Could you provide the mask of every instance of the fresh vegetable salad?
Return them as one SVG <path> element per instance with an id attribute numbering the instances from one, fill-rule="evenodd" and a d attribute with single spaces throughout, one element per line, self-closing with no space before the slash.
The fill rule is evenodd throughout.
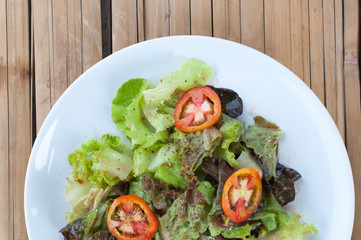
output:
<path id="1" fill-rule="evenodd" d="M 137 78 L 128 80 L 119 89 L 112 102 L 110 117 L 119 130 L 119 134 L 125 133 L 130 142 L 130 146 L 123 145 L 119 137 L 105 134 L 99 139 L 86 140 L 81 146 L 68 156 L 68 161 L 73 168 L 72 176 L 66 187 L 66 201 L 72 205 L 74 211 L 66 213 L 67 225 L 60 230 L 65 239 L 111 240 L 122 239 L 126 240 L 137 239 L 175 240 L 188 239 L 301 239 L 308 234 L 317 234 L 316 228 L 311 224 L 303 223 L 298 214 L 289 215 L 282 207 L 295 200 L 295 182 L 302 177 L 297 171 L 278 163 L 278 142 L 284 133 L 275 123 L 269 122 L 261 116 L 255 116 L 254 124 L 245 129 L 245 123 L 237 119 L 243 112 L 242 99 L 233 90 L 206 86 L 212 75 L 212 69 L 208 64 L 196 59 L 190 59 L 183 63 L 180 69 L 164 77 L 157 86 L 151 87 L 147 79 Z"/>

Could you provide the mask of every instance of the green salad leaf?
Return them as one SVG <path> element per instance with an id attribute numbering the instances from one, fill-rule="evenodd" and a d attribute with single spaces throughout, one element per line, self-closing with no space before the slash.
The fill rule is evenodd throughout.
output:
<path id="1" fill-rule="evenodd" d="M 221 139 L 220 143 L 216 148 L 213 154 L 218 157 L 220 157 L 227 161 L 232 167 L 233 167 L 237 166 L 237 162 L 235 158 L 235 154 L 230 148 L 232 143 L 236 143 L 239 142 L 241 135 L 243 135 L 245 130 L 245 123 L 232 118 L 222 113 L 223 123 L 219 130 L 222 136 Z"/>
<path id="2" fill-rule="evenodd" d="M 318 231 L 313 224 L 302 223 L 300 220 L 301 216 L 294 213 L 292 217 L 288 215 L 279 203 L 271 192 L 265 191 L 262 196 L 261 200 L 262 204 L 259 210 L 260 211 L 259 215 L 250 220 L 261 220 L 267 229 L 268 230 L 268 234 L 262 238 L 258 239 L 284 240 L 288 239 L 293 240 L 301 240 L 304 236 L 308 234 L 313 233 L 317 236 Z"/>
<path id="3" fill-rule="evenodd" d="M 113 121 L 117 127 L 122 130 L 126 133 L 127 137 L 131 139 L 133 147 L 137 145 L 141 145 L 145 147 L 150 146 L 159 141 L 165 141 L 168 137 L 167 131 L 154 131 L 146 125 L 142 118 L 142 114 L 140 105 L 140 101 L 143 95 L 143 91 L 148 87 L 149 81 L 145 79 L 138 78 L 136 79 L 131 79 L 124 83 L 118 90 L 117 94 L 114 98 L 112 102 L 111 110 L 111 114 Z"/>
<path id="4" fill-rule="evenodd" d="M 178 100 L 177 91 L 180 93 L 194 87 L 200 86 L 206 84 L 210 79 L 212 75 L 212 69 L 209 65 L 198 59 L 192 59 L 184 62 L 179 70 L 175 71 L 164 77 L 156 87 L 148 89 L 144 91 L 144 102 L 141 103 L 145 117 L 156 131 L 162 131 L 174 125 L 174 121 L 173 116 L 175 104 L 172 98 L 176 95 Z"/>
<path id="5" fill-rule="evenodd" d="M 284 133 L 276 124 L 266 121 L 263 117 L 257 116 L 253 119 L 255 120 L 255 124 L 248 127 L 245 133 L 242 137 L 242 141 L 244 141 L 247 147 L 251 149 L 260 157 L 262 166 L 264 171 L 263 173 L 267 181 L 271 179 L 272 177 L 276 178 L 276 170 L 278 159 L 278 143 L 279 139 L 283 136 Z"/>
<path id="6" fill-rule="evenodd" d="M 236 170 L 243 168 L 252 168 L 257 169 L 259 173 L 261 178 L 263 177 L 263 172 L 257 161 L 251 154 L 247 148 L 244 148 L 240 155 L 236 160 L 237 161 L 237 165 L 235 167 Z"/>
<path id="7" fill-rule="evenodd" d="M 134 154 L 133 163 L 134 161 L 133 169 L 133 173 L 135 177 L 136 177 L 149 171 L 149 167 L 150 165 L 156 157 L 159 151 L 159 149 L 165 144 L 155 144 L 149 147 L 144 147 L 140 146 L 134 150 Z"/>
<path id="8" fill-rule="evenodd" d="M 187 203 L 186 192 L 177 198 L 172 205 L 168 210 L 166 214 L 159 219 L 160 223 L 160 232 L 164 240 L 165 239 L 181 240 L 186 239 L 195 239 L 199 238 L 201 234 L 207 230 L 207 216 L 208 210 L 206 204 L 197 204 L 193 206 Z"/>
<path id="9" fill-rule="evenodd" d="M 151 199 L 147 192 L 144 190 L 142 182 L 143 178 L 143 175 L 141 175 L 133 179 L 130 183 L 129 190 L 129 194 L 131 195 L 135 195 L 139 197 L 144 200 L 147 204 L 149 204 L 151 203 Z"/>
<path id="10" fill-rule="evenodd" d="M 67 214 L 67 219 L 69 223 L 83 216 L 93 208 L 99 204 L 109 188 L 128 178 L 132 170 L 132 166 L 133 162 L 128 147 L 121 145 L 120 137 L 104 134 L 100 140 L 98 139 L 86 140 L 75 152 L 68 154 L 68 160 L 73 169 L 73 179 L 67 178 L 69 184 L 66 188 L 66 201 L 70 203 L 73 207 L 73 211 Z"/>
<path id="11" fill-rule="evenodd" d="M 176 160 L 173 161 L 168 163 L 168 164 L 160 166 L 155 174 L 155 178 L 166 183 L 171 185 L 177 188 L 181 188 L 181 189 L 185 188 L 187 184 L 185 179 L 181 174 L 182 165 Z"/>
<path id="12" fill-rule="evenodd" d="M 95 209 L 91 211 L 85 216 L 77 220 L 70 223 L 60 230 L 60 231 L 66 239 L 79 240 L 88 239 L 88 237 L 93 236 L 100 233 L 104 236 L 105 235 L 111 236 L 111 235 L 107 228 L 106 221 L 108 210 L 113 201 L 111 198 L 103 203 Z"/>
<path id="13" fill-rule="evenodd" d="M 223 237 L 228 238 L 233 238 L 244 239 L 249 236 L 250 236 L 251 232 L 250 226 L 251 225 L 247 224 L 246 225 L 238 227 L 232 227 L 228 229 L 225 230 L 221 233 Z"/>
<path id="14" fill-rule="evenodd" d="M 162 79 L 161 83 L 154 88 L 149 89 L 144 92 L 145 103 L 153 103 L 157 102 L 160 103 L 169 98 L 178 89 L 182 91 L 185 91 L 191 88 L 207 84 L 210 79 L 212 75 L 212 70 L 211 66 L 200 60 L 196 59 L 191 59 L 184 62 L 179 70 L 175 71 L 171 73 L 167 76 Z"/>
<path id="15" fill-rule="evenodd" d="M 179 160 L 182 168 L 182 173 L 186 176 L 191 176 L 195 170 L 199 167 L 202 162 L 203 158 L 207 156 L 211 156 L 213 151 L 219 143 L 221 136 L 219 130 L 214 127 L 210 127 L 200 131 L 189 133 L 183 132 L 176 128 L 174 132 L 170 137 L 170 141 L 173 141 L 178 147 L 178 151 L 181 156 Z"/>
<path id="16" fill-rule="evenodd" d="M 216 189 L 216 187 L 212 185 L 209 181 L 201 181 L 197 187 L 197 191 L 202 194 L 202 195 L 204 199 L 208 205 L 212 205 L 212 200 L 214 196 Z"/>

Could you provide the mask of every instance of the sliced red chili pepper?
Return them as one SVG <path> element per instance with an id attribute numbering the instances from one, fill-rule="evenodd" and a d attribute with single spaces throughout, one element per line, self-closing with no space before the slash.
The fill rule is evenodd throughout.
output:
<path id="1" fill-rule="evenodd" d="M 107 225 L 109 230 L 117 239 L 124 240 L 150 240 L 155 233 L 157 229 L 157 222 L 155 217 L 150 209 L 146 203 L 140 198 L 134 195 L 126 195 L 118 198 L 113 202 L 109 209 L 107 217 Z"/>
<path id="2" fill-rule="evenodd" d="M 213 125 L 217 122 L 221 115 L 221 103 L 219 98 L 217 94 L 210 88 L 206 86 L 201 86 L 190 89 L 183 93 L 177 104 L 175 108 L 174 117 L 176 127 L 181 130 L 185 132 L 193 132 L 202 130 L 209 127 Z"/>
<path id="3" fill-rule="evenodd" d="M 258 208 L 260 201 L 262 193 L 262 184 L 260 176 L 258 170 L 251 168 L 244 168 L 237 171 L 230 176 L 227 180 L 225 184 L 223 189 L 222 200 L 222 206 L 223 210 L 227 217 L 234 222 L 241 222 L 247 220 L 254 211 Z"/>

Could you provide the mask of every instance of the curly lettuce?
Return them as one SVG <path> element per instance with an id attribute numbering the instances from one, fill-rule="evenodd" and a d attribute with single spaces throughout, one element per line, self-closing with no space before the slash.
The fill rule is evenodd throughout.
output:
<path id="1" fill-rule="evenodd" d="M 254 118 L 255 124 L 248 127 L 243 136 L 242 135 L 242 140 L 248 148 L 253 149 L 254 153 L 258 155 L 260 159 L 262 170 L 263 168 L 263 174 L 268 182 L 272 177 L 276 179 L 276 171 L 278 159 L 278 143 L 279 139 L 283 136 L 284 132 L 275 124 L 267 121 L 261 116 L 257 116 Z"/>
<path id="2" fill-rule="evenodd" d="M 301 240 L 305 235 L 314 233 L 313 234 L 317 235 L 318 231 L 313 224 L 302 223 L 300 220 L 301 216 L 295 213 L 294 212 L 292 217 L 288 215 L 271 192 L 267 191 L 263 193 L 261 201 L 262 203 L 259 216 L 250 220 L 258 220 L 260 219 L 268 231 L 268 234 L 258 239 L 270 239 L 287 240 L 285 239 L 294 240 Z"/>
<path id="3" fill-rule="evenodd" d="M 220 143 L 216 148 L 213 153 L 215 156 L 223 158 L 225 160 L 233 167 L 237 166 L 237 162 L 235 158 L 235 154 L 231 146 L 232 143 L 238 143 L 240 139 L 241 135 L 243 135 L 245 130 L 245 123 L 232 118 L 224 114 L 222 114 L 223 121 L 222 125 L 219 130 L 222 136 L 221 139 Z"/>
<path id="4" fill-rule="evenodd" d="M 73 207 L 73 211 L 66 214 L 69 223 L 85 215 L 92 209 L 98 205 L 110 189 L 121 181 L 128 179 L 132 170 L 133 161 L 129 149 L 125 146 L 122 145 L 119 137 L 106 134 L 99 139 L 86 140 L 78 149 L 68 155 L 68 160 L 73 169 L 73 179 L 67 178 L 69 184 L 66 188 L 66 201 L 70 203 Z"/>
<path id="5" fill-rule="evenodd" d="M 98 235 L 103 237 L 107 236 L 112 237 L 112 236 L 107 227 L 106 222 L 107 213 L 109 208 L 113 201 L 111 198 L 103 203 L 95 209 L 91 211 L 85 216 L 77 220 L 70 223 L 60 230 L 65 239 L 73 240 L 94 239 L 94 237 Z M 105 238 L 98 238 L 103 239 Z"/>
<path id="6" fill-rule="evenodd" d="M 150 146 L 159 141 L 165 142 L 168 137 L 167 131 L 153 131 L 144 121 L 142 115 L 142 110 L 140 104 L 143 95 L 143 91 L 148 87 L 149 81 L 145 79 L 138 78 L 134 79 L 131 79 L 124 83 L 118 90 L 117 94 L 114 98 L 112 102 L 111 111 L 111 116 L 117 128 L 123 130 L 127 136 L 127 137 L 131 139 L 133 147 L 139 145 L 146 147 Z"/>

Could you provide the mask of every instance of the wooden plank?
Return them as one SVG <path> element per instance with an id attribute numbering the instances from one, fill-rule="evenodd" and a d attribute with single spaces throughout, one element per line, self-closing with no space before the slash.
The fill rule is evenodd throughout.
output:
<path id="1" fill-rule="evenodd" d="M 291 27 L 290 26 L 291 36 L 291 69 L 296 75 L 302 79 L 303 79 L 304 68 L 303 63 L 303 33 L 302 29 L 303 25 L 302 16 L 302 0 L 292 0 L 294 1 L 290 1 L 290 17 L 291 23 L 290 21 Z"/>
<path id="2" fill-rule="evenodd" d="M 35 100 L 35 70 L 34 66 L 35 62 L 34 45 L 34 17 L 33 10 L 30 5 L 30 8 L 30 38 L 30 57 L 29 55 L 30 67 L 29 73 L 30 77 L 30 104 L 31 124 L 31 141 L 32 145 L 34 144 L 37 134 L 35 108 L 36 105 Z M 28 2 L 31 4 L 31 1 Z"/>
<path id="3" fill-rule="evenodd" d="M 344 49 L 345 53 L 344 58 L 345 95 L 346 111 L 346 139 L 348 154 L 350 158 L 354 178 L 356 202 L 354 228 L 353 229 L 353 239 L 358 239 L 361 234 L 361 174 L 361 163 L 360 159 L 361 153 L 361 132 L 360 89 L 359 55 L 359 2 L 356 0 L 344 0 Z"/>
<path id="4" fill-rule="evenodd" d="M 310 72 L 310 35 L 309 14 L 309 2 L 307 1 L 303 1 L 301 2 L 302 14 L 302 31 L 303 61 L 303 79 L 302 79 L 310 88 L 310 77 L 311 79 Z"/>
<path id="5" fill-rule="evenodd" d="M 228 16 L 227 35 L 227 39 L 233 41 L 240 43 L 241 41 L 241 20 L 240 1 L 238 0 L 228 0 Z"/>
<path id="6" fill-rule="evenodd" d="M 0 210 L 1 214 L 0 221 L 0 239 L 13 239 L 13 229 L 12 218 L 10 210 L 11 203 L 9 197 L 11 193 L 9 187 L 10 183 L 9 180 L 10 176 L 9 167 L 9 134 L 8 136 L 9 122 L 8 89 L 8 85 L 7 81 L 8 77 L 7 70 L 7 30 L 6 7 L 6 0 L 0 0 L 0 113 L 0 153 L 0 180 L 1 184 L 0 191 Z"/>
<path id="7" fill-rule="evenodd" d="M 144 3 L 144 39 L 147 40 L 159 37 L 168 36 L 170 32 L 169 9 L 169 4 L 168 0 L 145 0 Z"/>
<path id="8" fill-rule="evenodd" d="M 145 39 L 144 19 L 144 0 L 137 0 L 137 16 L 138 26 L 138 42 L 144 41 Z"/>
<path id="9" fill-rule="evenodd" d="M 8 97 L 9 111 L 9 165 L 10 195 L 9 199 L 10 205 L 9 211 L 14 215 L 8 219 L 11 224 L 10 229 L 13 233 L 12 239 L 27 239 L 24 217 L 24 185 L 27 164 L 32 144 L 31 129 L 30 99 L 29 66 L 29 27 L 28 0 L 7 0 L 6 14 L 7 16 L 7 28 L 8 72 Z"/>
<path id="10" fill-rule="evenodd" d="M 170 35 L 189 35 L 190 33 L 190 10 L 189 1 L 169 0 L 170 14 Z"/>
<path id="11" fill-rule="evenodd" d="M 241 0 L 241 43 L 256 49 L 261 52 L 265 52 L 265 35 L 264 12 L 264 0 Z"/>
<path id="12" fill-rule="evenodd" d="M 227 1 L 223 0 L 213 0 L 213 27 L 213 36 L 215 37 L 222 38 L 226 39 L 227 35 L 227 27 L 228 23 L 227 20 L 228 10 Z"/>
<path id="13" fill-rule="evenodd" d="M 323 0 L 314 0 L 309 2 L 310 24 L 310 55 L 311 77 L 311 88 L 321 101 L 323 103 L 325 103 L 324 72 L 324 53 L 323 20 Z"/>
<path id="14" fill-rule="evenodd" d="M 290 37 L 291 33 L 290 28 L 290 1 L 286 0 L 265 0 L 264 5 L 265 3 L 265 53 L 278 61 L 287 67 L 291 69 L 291 44 Z"/>
<path id="15" fill-rule="evenodd" d="M 336 102 L 337 108 L 336 106 L 337 111 L 336 124 L 342 137 L 345 143 L 345 100 L 344 83 L 345 85 L 344 78 L 344 70 L 343 61 L 344 61 L 343 46 L 343 0 L 335 0 L 335 51 L 335 55 L 336 88 Z"/>
<path id="16" fill-rule="evenodd" d="M 81 0 L 67 0 L 67 14 L 68 36 L 68 65 L 67 74 L 68 86 L 76 80 L 83 72 L 82 67 L 82 19 Z"/>
<path id="17" fill-rule="evenodd" d="M 232 41 L 239 42 L 241 41 L 241 23 L 240 0 L 229 0 L 225 1 L 221 0 L 213 0 L 213 33 L 214 37 L 218 37 L 227 39 Z"/>
<path id="18" fill-rule="evenodd" d="M 121 49 L 137 42 L 137 6 L 136 1 L 130 0 L 112 0 L 112 37 L 113 53 Z"/>
<path id="19" fill-rule="evenodd" d="M 323 2 L 324 28 L 324 50 L 325 82 L 325 104 L 329 113 L 335 122 L 337 121 L 337 99 L 336 76 L 336 50 L 335 43 L 336 45 L 335 36 L 335 4 L 334 0 L 329 0 Z"/>
<path id="20" fill-rule="evenodd" d="M 52 106 L 51 101 L 51 93 L 50 89 L 51 87 L 50 58 L 50 41 L 53 39 L 50 39 L 49 33 L 52 32 L 52 25 L 48 23 L 52 21 L 52 17 L 48 14 L 52 12 L 51 1 L 33 0 L 32 4 L 33 8 L 34 18 L 34 46 L 35 50 L 34 54 L 35 68 L 35 87 L 36 115 L 37 133 L 41 126 Z"/>
<path id="21" fill-rule="evenodd" d="M 52 29 L 53 39 L 53 56 L 50 60 L 53 64 L 53 72 L 51 82 L 51 102 L 53 106 L 58 99 L 66 89 L 68 85 L 68 35 L 67 12 L 67 0 L 57 0 L 52 2 L 52 18 L 53 25 Z"/>
<path id="22" fill-rule="evenodd" d="M 83 54 L 83 71 L 85 71 L 93 65 L 102 59 L 102 50 L 101 27 L 101 17 L 100 0 L 82 0 L 82 20 L 83 42 L 82 48 Z"/>
<path id="23" fill-rule="evenodd" d="M 212 1 L 210 0 L 191 0 L 191 34 L 194 35 L 212 36 L 213 35 L 212 16 Z"/>

